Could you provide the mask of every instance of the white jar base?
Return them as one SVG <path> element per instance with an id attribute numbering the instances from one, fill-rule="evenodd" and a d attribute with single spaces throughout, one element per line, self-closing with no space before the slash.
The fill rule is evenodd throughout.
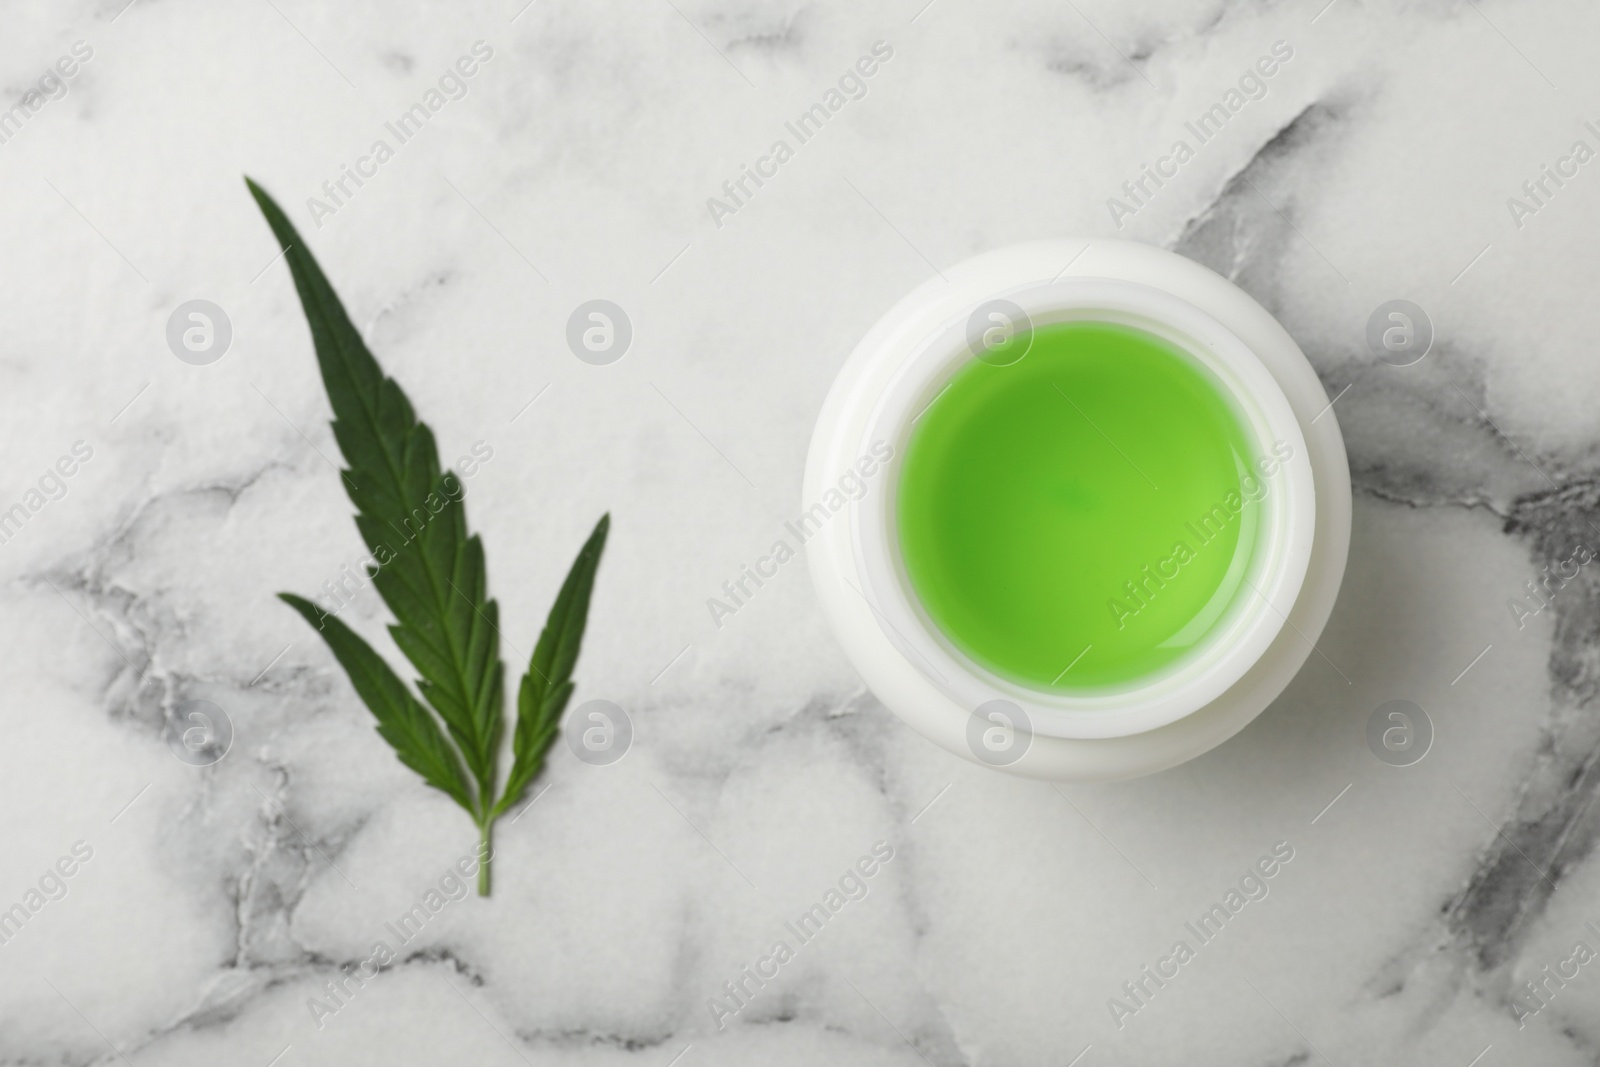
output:
<path id="1" fill-rule="evenodd" d="M 1252 666 L 1221 695 L 1170 724 L 1124 737 L 1069 738 L 1032 734 L 1014 763 L 979 759 L 971 746 L 973 716 L 904 655 L 883 632 L 878 616 L 861 591 L 869 587 L 858 572 L 850 522 L 830 522 L 807 543 L 810 570 L 824 613 L 849 658 L 877 697 L 911 727 L 958 756 L 1019 775 L 1063 781 L 1108 781 L 1153 773 L 1194 758 L 1237 733 L 1279 695 L 1308 658 L 1332 610 L 1344 572 L 1350 535 L 1351 499 L 1346 454 L 1334 412 L 1316 374 L 1292 338 L 1266 310 L 1228 281 L 1190 260 L 1151 246 L 1106 239 L 1065 239 L 1012 246 L 964 261 L 924 284 L 893 307 L 862 339 L 842 368 L 820 414 L 807 460 L 803 499 L 817 500 L 853 462 L 888 379 L 930 334 L 998 292 L 1062 277 L 1103 278 L 1133 282 L 1165 290 L 1208 314 L 1250 348 L 1281 389 L 1300 427 L 1315 484 L 1315 526 L 1307 572 L 1284 626 Z M 892 477 L 870 491 L 892 492 Z"/>

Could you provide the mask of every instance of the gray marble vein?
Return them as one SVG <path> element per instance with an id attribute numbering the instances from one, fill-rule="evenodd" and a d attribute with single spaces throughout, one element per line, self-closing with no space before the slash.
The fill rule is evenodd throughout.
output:
<path id="1" fill-rule="evenodd" d="M 1593 1064 L 1600 1061 L 1600 718 L 1596 717 L 1600 591 L 1579 547 L 1600 547 L 1600 313 L 1594 300 L 1600 162 L 1549 178 L 1580 140 L 1600 151 L 1599 13 L 1572 2 L 926 3 L 471 3 L 449 7 L 83 0 L 7 9 L 0 47 L 2 514 L 21 503 L 26 521 L 0 530 L 1 916 L 18 904 L 28 918 L 0 932 L 0 1064 L 971 1064 Z M 964 257 L 1016 241 L 1063 236 L 1136 239 L 1182 252 L 1236 282 L 1283 321 L 1319 373 L 1349 448 L 1356 514 L 1348 578 L 1317 655 L 1261 719 L 1213 753 L 1151 779 L 1089 788 L 1012 780 L 955 760 L 906 729 L 866 691 L 827 632 L 798 559 L 719 627 L 704 606 L 797 511 L 809 430 L 836 371 L 859 336 L 904 292 Z M 475 844 L 469 821 L 396 762 L 331 656 L 273 594 L 339 589 L 363 555 L 336 473 L 329 415 L 289 276 L 242 186 L 248 172 L 289 208 L 374 350 L 436 431 L 443 459 L 493 450 L 468 483 L 470 521 L 484 536 L 508 666 L 527 656 L 569 556 L 601 510 L 616 520 L 578 676 L 579 697 L 615 700 L 635 727 L 625 759 L 592 767 L 560 745 L 530 804 L 497 832 L 494 896 L 453 895 L 402 937 L 396 928 Z M 880 40 L 894 57 L 732 215 L 707 206 Z M 1178 976 L 1132 1000 L 1127 989 L 1257 858 L 1281 843 L 1295 858 Z M 1366 346 L 1367 317 L 1393 298 L 1421 305 L 1435 334 L 1425 359 L 1393 367 Z M 1435 734 L 1422 762 L 1391 767 L 1366 747 L 1367 719 L 1392 699 L 1422 707 Z M 566 346 L 568 316 L 597 297 L 626 310 L 634 340 L 617 363 L 590 366 Z M 211 365 L 183 363 L 167 342 L 168 316 L 192 298 L 223 308 L 233 341 Z M 1203 143 L 1187 129 L 1278 41 L 1294 54 Z M 876 845 L 894 855 L 813 938 L 788 929 Z M 218 762 L 184 762 L 173 747 L 198 700 L 222 710 L 233 742 Z M 340 616 L 392 656 L 382 601 L 350 580 Z M 1175 176 L 1118 212 L 1111 201 L 1180 138 L 1194 149 Z M 726 993 L 780 939 L 793 951 L 775 977 Z M 388 127 L 433 89 L 445 103 L 403 140 Z M 468 78 L 440 81 L 478 41 L 493 52 Z M 93 454 L 64 479 L 48 475 L 80 443 Z"/>

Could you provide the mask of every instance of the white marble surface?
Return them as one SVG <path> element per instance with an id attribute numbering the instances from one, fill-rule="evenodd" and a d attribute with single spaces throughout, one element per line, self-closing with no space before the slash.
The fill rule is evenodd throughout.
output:
<path id="1" fill-rule="evenodd" d="M 401 6 L 297 0 L 108 0 L 4 7 L 0 89 L 12 101 L 81 40 L 94 55 L 0 147 L 2 511 L 80 440 L 94 455 L 1 549 L 0 909 L 20 902 L 79 840 L 93 854 L 0 950 L 0 1064 L 1069 1064 L 1594 1064 L 1600 1054 L 1600 962 L 1585 966 L 1529 1018 L 1514 993 L 1600 927 L 1596 595 L 1590 568 L 1519 630 L 1506 601 L 1596 530 L 1600 306 L 1593 301 L 1600 163 L 1587 163 L 1518 228 L 1505 202 L 1600 124 L 1599 12 L 1578 2 L 1001 3 L 786 4 L 714 0 Z M 1275 706 L 1232 742 L 1175 771 L 1118 786 L 1054 788 L 966 766 L 910 733 L 863 691 L 821 623 L 803 567 L 792 565 L 719 630 L 704 603 L 795 511 L 810 423 L 845 352 L 883 309 L 939 266 L 1015 240 L 1072 234 L 1131 237 L 1183 251 L 1231 276 L 1284 320 L 1322 374 L 1350 447 L 1357 515 L 1348 578 L 1321 650 Z M 473 845 L 469 820 L 397 763 L 331 658 L 274 592 L 311 592 L 360 558 L 305 326 L 286 271 L 239 178 L 247 172 L 288 204 L 378 354 L 434 427 L 447 461 L 486 441 L 495 453 L 470 485 L 470 520 L 485 538 L 510 664 L 529 648 L 570 555 L 601 510 L 616 519 L 579 674 L 579 698 L 612 698 L 632 713 L 638 741 L 614 767 L 588 767 L 558 747 L 539 802 L 500 832 L 495 896 L 452 903 L 337 1013 L 315 1021 L 307 1003 Z M 1119 231 L 1105 204 L 1280 39 L 1294 58 Z M 894 859 L 721 1030 L 706 1005 L 879 840 Z M 894 57 L 720 229 L 705 203 L 881 39 Z M 319 229 L 304 205 L 481 39 L 493 59 Z M 1107 1004 L 1280 840 L 1295 858 L 1120 1029 Z M 1400 296 L 1428 309 L 1439 340 L 1415 367 L 1378 364 L 1362 341 L 1370 310 Z M 1418 702 L 1438 731 L 1428 758 L 1406 769 L 1379 763 L 1363 741 L 1368 715 L 1391 698 Z M 620 363 L 590 367 L 565 349 L 567 315 L 596 296 L 626 308 L 636 337 Z M 224 707 L 237 734 L 227 758 L 204 769 L 174 759 L 163 725 L 190 698 Z M 166 348 L 167 316 L 192 297 L 224 307 L 235 337 L 220 363 L 191 367 Z M 376 640 L 387 615 L 370 590 L 345 615 Z"/>

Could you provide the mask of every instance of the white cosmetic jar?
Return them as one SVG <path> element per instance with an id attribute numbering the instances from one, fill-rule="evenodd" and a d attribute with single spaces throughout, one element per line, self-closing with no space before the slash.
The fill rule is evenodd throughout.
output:
<path id="1" fill-rule="evenodd" d="M 918 732 L 966 759 L 1017 774 L 1060 780 L 1109 780 L 1151 773 L 1195 757 L 1237 732 L 1278 695 L 1310 655 L 1332 608 L 1347 557 L 1351 506 L 1347 462 L 1337 424 L 1319 380 L 1293 340 L 1266 310 L 1222 277 L 1182 257 L 1153 247 L 1113 240 L 1060 240 L 1009 247 L 959 263 L 901 300 L 861 340 L 838 375 L 819 418 L 807 462 L 805 500 L 820 500 L 863 456 L 893 453 L 862 494 L 807 542 L 811 571 L 825 614 L 850 659 L 879 699 Z M 1151 332 L 1195 358 L 1222 385 L 1258 443 L 1285 455 L 1260 503 L 1259 539 L 1250 556 L 1247 591 L 1173 668 L 1114 689 L 1074 692 L 1029 686 L 998 676 L 962 653 L 923 612 L 900 564 L 894 514 L 900 462 L 915 420 L 962 365 L 983 354 L 976 335 L 995 307 L 1006 308 L 1003 324 L 1019 315 L 1036 327 L 1071 319 L 1111 322 Z"/>

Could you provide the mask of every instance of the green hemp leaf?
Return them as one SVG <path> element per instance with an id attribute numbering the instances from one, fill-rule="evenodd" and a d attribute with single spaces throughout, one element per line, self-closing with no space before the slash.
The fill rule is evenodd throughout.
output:
<path id="1" fill-rule="evenodd" d="M 502 793 L 495 793 L 504 731 L 504 668 L 499 656 L 498 604 L 488 596 L 484 547 L 479 537 L 468 533 L 462 483 L 453 471 L 441 471 L 433 434 L 416 416 L 400 385 L 383 374 L 319 266 L 282 210 L 262 188 L 246 179 L 288 262 L 305 313 L 334 418 L 332 427 L 347 468 L 341 472 L 360 534 L 374 556 L 366 572 L 396 620 L 388 632 L 418 673 L 419 701 L 379 654 L 343 622 L 302 596 L 278 594 L 320 632 L 401 761 L 468 811 L 480 831 L 479 894 L 489 895 L 491 834 L 494 821 L 518 802 L 541 771 L 574 686 L 571 676 L 581 647 L 594 579 L 608 532 L 610 515 L 602 516 L 571 566 L 519 685 L 511 767 Z"/>

